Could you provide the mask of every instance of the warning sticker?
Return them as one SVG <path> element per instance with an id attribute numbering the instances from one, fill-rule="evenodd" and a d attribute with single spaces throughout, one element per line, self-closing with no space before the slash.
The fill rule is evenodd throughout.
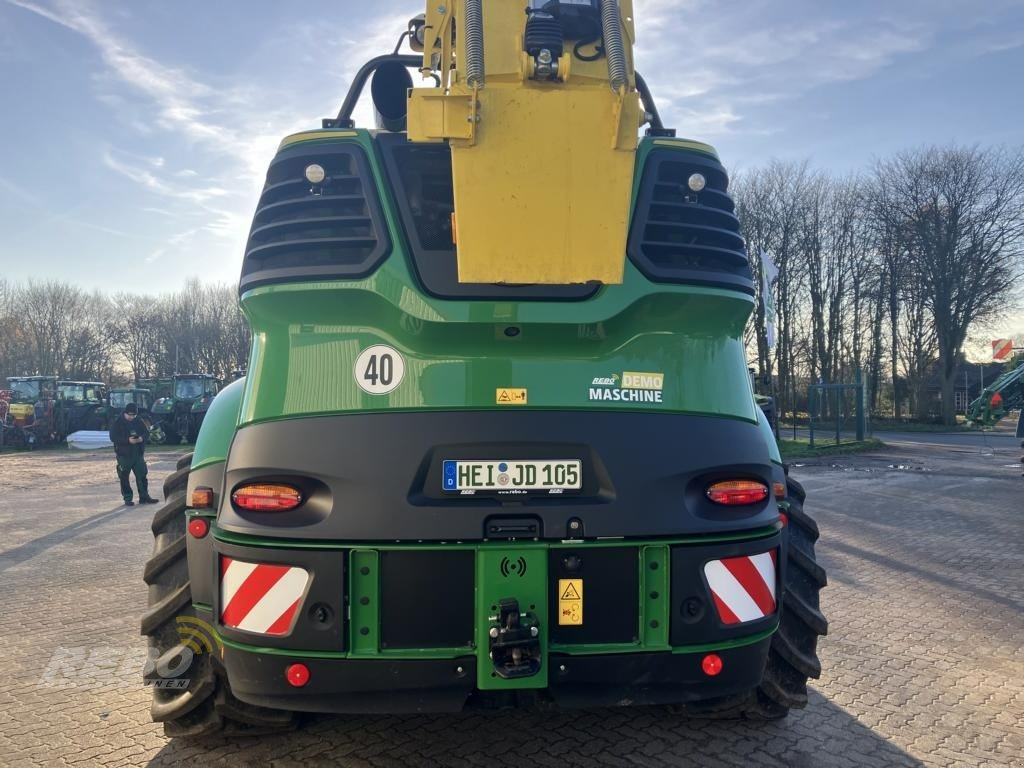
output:
<path id="1" fill-rule="evenodd" d="M 623 372 L 622 377 L 622 389 L 662 390 L 664 383 L 664 377 L 663 373 L 628 372 Z"/>
<path id="2" fill-rule="evenodd" d="M 558 606 L 559 612 L 558 625 L 578 626 L 583 624 L 583 579 L 560 579 L 558 583 Z"/>
<path id="3" fill-rule="evenodd" d="M 496 403 L 500 405 L 527 405 L 527 388 L 497 388 L 496 393 Z"/>

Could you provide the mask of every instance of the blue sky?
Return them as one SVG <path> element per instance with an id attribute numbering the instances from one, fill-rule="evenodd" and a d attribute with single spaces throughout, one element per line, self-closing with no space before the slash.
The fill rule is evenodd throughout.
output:
<path id="1" fill-rule="evenodd" d="M 177 290 L 186 275 L 233 283 L 237 278 L 243 244 L 264 171 L 279 138 L 336 113 L 352 73 L 370 56 L 390 50 L 408 18 L 423 9 L 416 0 L 265 2 L 0 0 L 0 94 L 6 116 L 0 125 L 0 275 L 16 280 L 61 278 L 84 286 L 156 291 Z M 1024 145 L 1024 99 L 1020 98 L 1024 59 L 1024 2 L 1003 0 L 868 0 L 858 3 L 637 0 L 637 65 L 652 87 L 666 122 L 684 135 L 714 143 L 731 169 L 751 168 L 771 158 L 810 158 L 815 165 L 840 173 L 864 167 L 875 156 L 924 143 L 948 141 Z"/>

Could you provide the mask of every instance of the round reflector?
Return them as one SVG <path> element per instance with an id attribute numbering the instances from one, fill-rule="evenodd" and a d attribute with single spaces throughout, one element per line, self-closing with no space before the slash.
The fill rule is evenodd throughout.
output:
<path id="1" fill-rule="evenodd" d="M 704 656 L 701 663 L 702 669 L 707 676 L 716 676 L 721 672 L 723 665 L 722 659 L 716 654 L 711 653 Z"/>
<path id="2" fill-rule="evenodd" d="M 190 520 L 187 527 L 190 534 L 191 535 L 196 538 L 203 538 L 209 532 L 209 525 L 205 519 L 199 517 L 195 517 Z"/>
<path id="3" fill-rule="evenodd" d="M 252 484 L 238 487 L 232 494 L 232 500 L 237 507 L 252 511 L 287 511 L 295 508 L 301 504 L 303 500 L 302 492 L 291 486 L 280 484 Z"/>
<path id="4" fill-rule="evenodd" d="M 729 480 L 714 483 L 707 490 L 707 496 L 713 502 L 724 505 L 744 505 L 756 503 L 765 500 L 768 496 L 768 487 L 760 481 L 748 480 Z"/>
<path id="5" fill-rule="evenodd" d="M 308 682 L 310 678 L 310 671 L 306 665 L 300 663 L 296 663 L 286 667 L 286 677 L 287 681 L 291 686 L 299 688 L 305 686 Z"/>

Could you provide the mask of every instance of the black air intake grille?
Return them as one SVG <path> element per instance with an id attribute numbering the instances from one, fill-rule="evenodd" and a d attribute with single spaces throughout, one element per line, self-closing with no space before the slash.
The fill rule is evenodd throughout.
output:
<path id="1" fill-rule="evenodd" d="M 659 282 L 678 282 L 734 288 L 753 294 L 752 274 L 732 201 L 727 192 L 728 180 L 726 172 L 718 161 L 708 156 L 674 151 L 654 151 L 648 156 L 644 169 L 629 237 L 628 250 L 631 260 L 649 279 Z M 697 172 L 705 178 L 704 190 L 692 192 L 687 181 Z"/>
<path id="2" fill-rule="evenodd" d="M 247 243 L 241 282 L 242 291 L 261 283 L 334 278 L 360 278 L 372 272 L 389 252 L 390 244 L 367 159 L 362 149 L 354 144 L 321 144 L 297 145 L 279 153 L 270 166 Z M 315 185 L 305 179 L 305 169 L 314 162 L 325 170 L 325 180 Z"/>

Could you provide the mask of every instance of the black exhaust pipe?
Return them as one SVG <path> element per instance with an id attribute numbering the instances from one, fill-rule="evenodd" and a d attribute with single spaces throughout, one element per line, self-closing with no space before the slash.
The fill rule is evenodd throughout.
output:
<path id="1" fill-rule="evenodd" d="M 408 105 L 407 107 L 408 92 L 413 86 L 412 77 L 404 64 L 394 61 L 388 61 L 380 64 L 374 73 L 371 85 L 371 96 L 374 107 L 376 126 L 390 132 L 401 132 L 406 130 Z"/>

